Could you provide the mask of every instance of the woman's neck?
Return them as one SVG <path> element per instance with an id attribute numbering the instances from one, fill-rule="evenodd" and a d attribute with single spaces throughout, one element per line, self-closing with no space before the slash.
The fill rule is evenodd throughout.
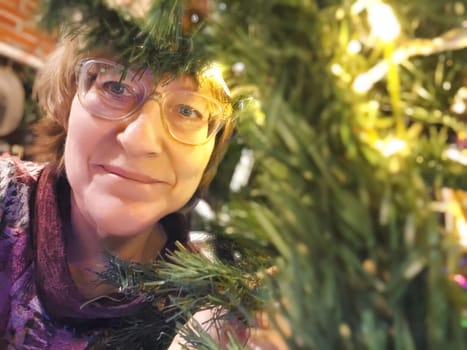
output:
<path id="1" fill-rule="evenodd" d="M 69 235 L 66 240 L 66 247 L 68 264 L 73 280 L 80 291 L 85 297 L 90 298 L 114 292 L 109 286 L 96 284 L 97 276 L 96 272 L 103 272 L 106 268 L 106 253 L 116 256 L 120 259 L 140 263 L 148 263 L 156 258 L 161 252 L 165 246 L 167 239 L 166 234 L 161 224 L 157 223 L 141 232 L 130 236 L 122 237 L 100 232 L 87 221 L 74 203 L 72 198 L 71 203 L 70 227 Z"/>

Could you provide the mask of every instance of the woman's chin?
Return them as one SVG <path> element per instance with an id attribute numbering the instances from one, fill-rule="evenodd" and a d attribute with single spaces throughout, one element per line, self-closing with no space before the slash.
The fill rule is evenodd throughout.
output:
<path id="1" fill-rule="evenodd" d="M 149 208 L 149 206 L 140 204 L 136 205 L 127 205 L 123 206 L 118 203 L 108 201 L 92 208 L 89 207 L 88 213 L 91 217 L 91 221 L 100 236 L 131 237 L 137 235 L 150 229 L 159 221 L 163 213 L 160 213 L 161 215 L 156 215 L 155 208 Z"/>
<path id="2" fill-rule="evenodd" d="M 96 224 L 97 230 L 97 234 L 102 238 L 109 238 L 113 237 L 118 238 L 131 238 L 149 230 L 156 224 L 152 221 L 148 222 L 133 222 L 129 221 L 125 222 L 118 222 L 121 220 L 99 220 Z"/>

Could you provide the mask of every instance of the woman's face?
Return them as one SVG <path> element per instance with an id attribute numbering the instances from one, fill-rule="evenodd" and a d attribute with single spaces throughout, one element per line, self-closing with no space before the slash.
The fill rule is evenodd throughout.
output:
<path id="1" fill-rule="evenodd" d="M 72 100 L 64 156 L 66 174 L 72 190 L 71 210 L 77 212 L 83 226 L 96 230 L 100 236 L 129 237 L 149 229 L 161 218 L 183 207 L 192 196 L 197 188 L 213 151 L 215 140 L 214 136 L 202 145 L 188 145 L 175 140 L 169 133 L 161 118 L 161 105 L 155 99 L 148 99 L 136 113 L 117 121 L 95 116 L 78 97 L 79 91 Z M 197 88 L 192 78 L 182 76 L 166 84 L 157 86 L 156 91 L 161 94 L 173 93 L 183 91 L 196 92 Z M 101 87 L 106 89 L 106 93 L 126 93 L 120 87 L 108 86 L 103 83 Z M 91 99 L 103 97 L 90 89 L 85 101 L 97 103 Z M 100 104 L 99 109 L 105 114 L 105 108 L 115 109 L 115 105 L 107 106 Z M 92 84 L 99 84 L 98 77 Z"/>

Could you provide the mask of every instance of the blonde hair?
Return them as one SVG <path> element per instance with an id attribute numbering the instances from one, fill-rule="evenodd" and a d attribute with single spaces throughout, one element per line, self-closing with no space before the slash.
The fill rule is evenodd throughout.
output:
<path id="1" fill-rule="evenodd" d="M 80 59 L 90 55 L 81 49 L 82 43 L 79 37 L 65 38 L 57 48 L 49 57 L 45 65 L 38 74 L 34 86 L 33 93 L 37 100 L 39 107 L 44 115 L 33 127 L 36 138 L 33 154 L 35 161 L 46 161 L 52 164 L 60 174 L 64 174 L 64 148 L 68 127 L 68 119 L 72 101 L 77 91 L 75 72 L 75 68 Z M 225 123 L 223 127 L 216 136 L 215 146 L 198 188 L 197 194 L 203 193 L 213 178 L 226 149 L 229 139 L 234 131 L 234 119 L 232 113 L 232 102 L 220 84 L 212 84 L 211 88 L 213 95 L 220 100 L 223 106 Z"/>

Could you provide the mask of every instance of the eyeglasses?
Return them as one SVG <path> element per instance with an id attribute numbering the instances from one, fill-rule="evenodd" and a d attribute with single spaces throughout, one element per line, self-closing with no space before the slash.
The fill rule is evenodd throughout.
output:
<path id="1" fill-rule="evenodd" d="M 190 145 L 199 145 L 207 142 L 222 128 L 224 121 L 222 117 L 223 108 L 218 100 L 202 94 L 188 90 L 176 90 L 160 93 L 155 92 L 154 82 L 150 74 L 146 74 L 144 70 L 134 71 L 125 66 L 106 59 L 84 59 L 77 64 L 75 71 L 77 82 L 77 94 L 82 107 L 94 116 L 110 120 L 121 120 L 134 114 L 150 99 L 156 100 L 160 105 L 162 123 L 170 135 L 179 142 Z"/>

